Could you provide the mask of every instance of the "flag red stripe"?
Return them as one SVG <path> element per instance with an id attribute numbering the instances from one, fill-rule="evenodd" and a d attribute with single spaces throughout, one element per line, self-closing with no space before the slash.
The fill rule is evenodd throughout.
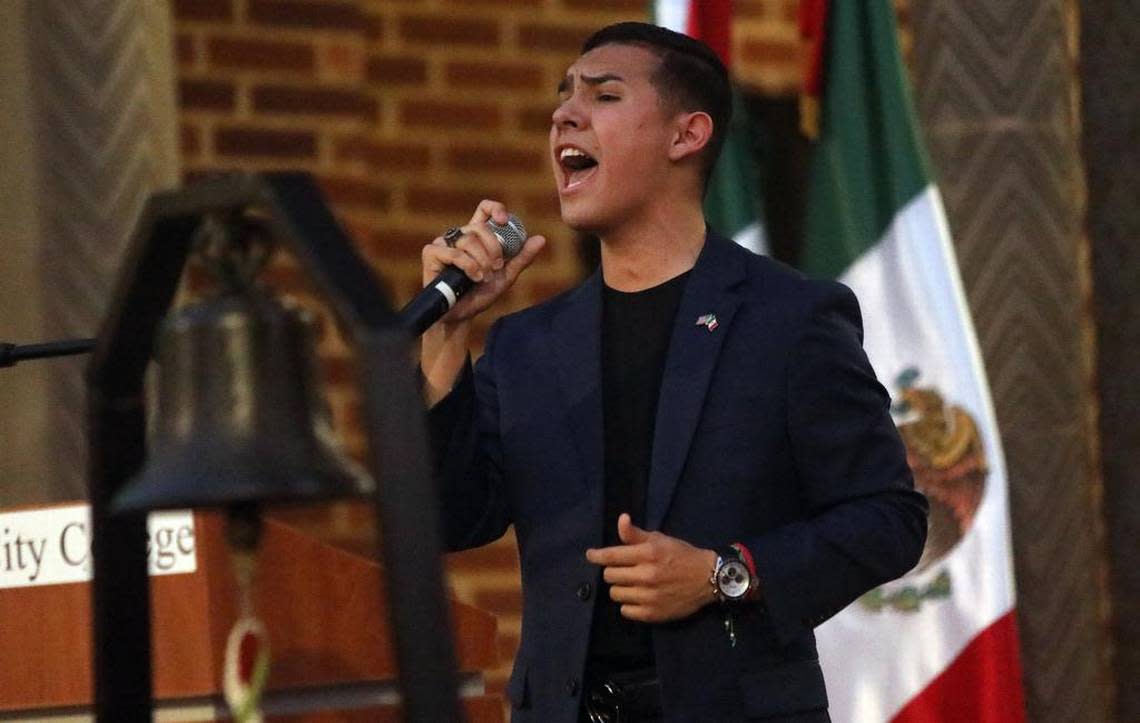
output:
<path id="1" fill-rule="evenodd" d="M 975 723 L 1024 723 L 1025 718 L 1016 616 L 1015 610 L 1011 611 L 976 636 L 950 665 L 893 718 L 893 723 L 956 723 L 960 721 Z"/>
<path id="2" fill-rule="evenodd" d="M 801 35 L 809 44 L 809 51 L 805 68 L 803 94 L 819 98 L 822 94 L 823 83 L 825 35 L 827 24 L 828 4 L 827 0 L 801 0 L 799 11 L 799 23 Z"/>
<path id="3" fill-rule="evenodd" d="M 726 67 L 730 67 L 732 4 L 731 0 L 691 0 L 686 26 L 686 34 L 702 41 L 714 50 Z"/>

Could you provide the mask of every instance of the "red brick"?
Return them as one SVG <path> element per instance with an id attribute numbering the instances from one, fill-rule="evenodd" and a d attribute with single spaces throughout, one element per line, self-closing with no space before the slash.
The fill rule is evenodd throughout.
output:
<path id="1" fill-rule="evenodd" d="M 337 77 L 342 83 L 348 81 L 358 82 L 363 80 L 365 72 L 365 64 L 366 54 L 359 43 L 348 41 L 341 43 L 333 43 L 325 45 L 319 49 L 319 61 L 321 66 L 330 76 Z"/>
<path id="2" fill-rule="evenodd" d="M 541 23 L 527 23 L 520 26 L 519 33 L 519 41 L 522 48 L 547 52 L 569 53 L 578 53 L 585 39 L 599 28 L 591 26 L 580 25 L 576 26 Z"/>
<path id="3" fill-rule="evenodd" d="M 370 13 L 365 13 L 365 22 L 364 37 L 369 40 L 374 41 L 378 41 L 382 39 L 384 30 L 384 20 L 381 16 Z"/>
<path id="4" fill-rule="evenodd" d="M 316 137 L 312 131 L 290 131 L 273 129 L 242 127 L 222 127 L 215 132 L 215 148 L 220 155 L 235 156 L 283 158 L 311 158 L 316 156 Z"/>
<path id="5" fill-rule="evenodd" d="M 505 148 L 501 146 L 457 146 L 449 149 L 447 153 L 447 164 L 454 170 L 484 172 L 533 173 L 540 172 L 543 168 L 543 154 L 533 150 Z"/>
<path id="6" fill-rule="evenodd" d="M 542 69 L 534 64 L 524 63 L 484 62 L 467 62 L 457 61 L 448 63 L 445 67 L 445 78 L 449 85 L 465 87 L 498 87 L 532 89 L 539 89 L 542 84 Z"/>
<path id="7" fill-rule="evenodd" d="M 736 0 L 733 6 L 733 14 L 735 19 L 759 19 L 764 17 L 767 13 L 768 8 L 766 0 Z"/>
<path id="8" fill-rule="evenodd" d="M 547 135 L 551 129 L 553 112 L 555 103 L 550 103 L 521 109 L 517 114 L 519 126 L 522 130 Z"/>
<path id="9" fill-rule="evenodd" d="M 333 205 L 340 206 L 349 206 L 382 212 L 388 210 L 390 205 L 391 193 L 389 189 L 362 179 L 344 176 L 322 176 L 319 180 L 320 187 Z"/>
<path id="10" fill-rule="evenodd" d="M 560 201 L 557 193 L 553 188 L 553 181 L 550 182 L 551 190 L 541 193 L 530 193 L 524 194 L 523 199 L 524 206 L 528 213 L 532 213 L 559 218 L 561 211 Z"/>
<path id="11" fill-rule="evenodd" d="M 173 12 L 176 20 L 207 21 L 225 21 L 232 20 L 233 16 L 232 0 L 173 0 Z"/>
<path id="12" fill-rule="evenodd" d="M 290 71 L 298 71 L 312 74 L 316 63 L 312 46 L 299 43 L 224 37 L 211 37 L 208 42 L 208 56 L 212 65 L 219 67 Z"/>
<path id="13" fill-rule="evenodd" d="M 415 85 L 424 84 L 427 80 L 427 62 L 422 58 L 399 56 L 386 56 L 374 55 L 369 58 L 367 65 L 367 77 L 370 82 L 380 85 Z"/>
<path id="14" fill-rule="evenodd" d="M 427 146 L 403 142 L 393 143 L 368 141 L 360 138 L 347 138 L 336 143 L 335 156 L 337 161 L 364 161 L 376 170 L 424 170 L 430 162 L 430 151 Z"/>
<path id="15" fill-rule="evenodd" d="M 413 126 L 437 126 L 455 129 L 489 129 L 497 127 L 501 123 L 500 111 L 498 107 L 491 105 L 422 100 L 405 102 L 401 110 L 400 119 L 403 124 Z"/>
<path id="16" fill-rule="evenodd" d="M 248 16 L 252 23 L 270 26 L 307 28 L 338 31 L 360 31 L 366 28 L 366 18 L 357 6 L 351 3 L 307 0 L 249 0 Z"/>
<path id="17" fill-rule="evenodd" d="M 419 232 L 405 228 L 384 228 L 372 232 L 360 239 L 362 249 L 368 256 L 380 258 L 418 259 L 422 248 L 433 240 L 439 232 Z M 409 289 L 400 287 L 405 293 L 401 298 L 410 298 L 411 292 L 422 287 L 422 283 L 416 283 Z M 469 218 L 471 209 L 467 209 Z"/>
<path id="18" fill-rule="evenodd" d="M 790 63 L 794 64 L 799 62 L 801 54 L 801 49 L 799 44 L 792 42 L 755 39 L 746 39 L 741 46 L 741 58 L 746 62 L 786 64 Z"/>
<path id="19" fill-rule="evenodd" d="M 201 110 L 233 110 L 235 106 L 235 89 L 232 83 L 223 81 L 215 81 L 192 79 L 181 79 L 178 84 L 179 92 L 179 103 L 182 108 Z"/>
<path id="20" fill-rule="evenodd" d="M 356 90 L 306 87 L 283 85 L 264 85 L 253 88 L 252 98 L 254 110 L 259 112 L 300 115 L 340 115 L 359 116 L 365 118 L 375 117 L 378 109 L 376 101 Z"/>
<path id="21" fill-rule="evenodd" d="M 470 217 L 480 201 L 489 198 L 503 198 L 505 194 L 499 189 L 488 189 L 477 191 L 446 189 L 434 186 L 430 187 L 410 187 L 407 192 L 407 204 L 411 211 L 444 215 L 454 215 L 465 221 Z M 425 239 L 420 245 L 427 243 L 431 239 Z"/>
<path id="22" fill-rule="evenodd" d="M 194 37 L 186 33 L 178 33 L 176 37 L 176 57 L 177 61 L 180 65 L 187 66 L 193 65 L 197 59 L 197 52 Z"/>
<path id="23" fill-rule="evenodd" d="M 407 16 L 400 19 L 400 36 L 407 40 L 434 44 L 471 45 L 485 46 L 497 44 L 500 40 L 499 25 L 492 20 L 462 19 L 437 15 L 429 16 Z"/>
<path id="24" fill-rule="evenodd" d="M 573 282 L 568 281 L 545 281 L 532 283 L 530 286 L 532 301 L 536 303 L 549 299 L 567 290 L 573 286 Z"/>

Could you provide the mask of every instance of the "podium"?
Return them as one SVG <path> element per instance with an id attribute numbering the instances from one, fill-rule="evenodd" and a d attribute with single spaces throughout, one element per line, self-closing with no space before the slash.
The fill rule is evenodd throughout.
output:
<path id="1" fill-rule="evenodd" d="M 318 540 L 270 516 L 265 523 L 253 595 L 256 611 L 268 630 L 271 652 L 271 670 L 262 707 L 267 720 L 311 723 L 401 720 L 391 631 L 388 627 L 382 565 Z M 221 693 L 222 667 L 227 635 L 237 616 L 237 592 L 220 514 L 195 512 L 194 517 L 195 572 L 151 577 L 153 679 L 155 720 L 188 721 L 224 720 L 229 717 Z M 92 700 L 90 583 L 73 583 L 0 589 L 0 650 L 4 651 L 4 664 L 0 666 L 0 719 L 48 721 L 86 720 Z M 504 721 L 501 699 L 485 694 L 482 671 L 497 664 L 496 623 L 491 615 L 453 600 L 451 605 L 463 707 L 470 723 Z M 447 631 L 416 631 L 426 637 Z"/>

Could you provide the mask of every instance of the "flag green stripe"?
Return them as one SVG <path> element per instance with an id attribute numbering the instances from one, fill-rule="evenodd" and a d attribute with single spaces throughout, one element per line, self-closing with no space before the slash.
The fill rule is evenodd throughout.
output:
<path id="1" fill-rule="evenodd" d="M 830 3 L 825 88 L 822 102 L 820 138 L 812 161 L 802 267 L 815 276 L 837 277 L 864 252 L 877 243 L 898 211 L 927 185 L 929 174 L 897 42 L 894 12 L 888 0 L 846 0 Z"/>
<path id="2" fill-rule="evenodd" d="M 750 225 L 759 222 L 761 215 L 761 205 L 760 182 L 757 168 L 755 131 L 739 94 L 734 93 L 734 112 L 721 153 L 713 169 L 704 201 L 704 210 L 707 221 L 712 228 L 732 236 Z"/>

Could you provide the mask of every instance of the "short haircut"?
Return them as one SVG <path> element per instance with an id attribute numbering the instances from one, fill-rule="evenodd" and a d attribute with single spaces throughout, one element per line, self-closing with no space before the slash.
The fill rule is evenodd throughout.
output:
<path id="1" fill-rule="evenodd" d="M 707 187 L 712 170 L 723 148 L 732 113 L 732 92 L 727 70 L 715 52 L 707 45 L 686 35 L 655 25 L 638 22 L 621 22 L 604 27 L 587 38 L 581 49 L 582 54 L 608 44 L 633 45 L 644 47 L 659 58 L 659 65 L 650 78 L 663 101 L 675 112 L 703 111 L 713 120 L 713 134 L 702 153 L 703 186 Z"/>

